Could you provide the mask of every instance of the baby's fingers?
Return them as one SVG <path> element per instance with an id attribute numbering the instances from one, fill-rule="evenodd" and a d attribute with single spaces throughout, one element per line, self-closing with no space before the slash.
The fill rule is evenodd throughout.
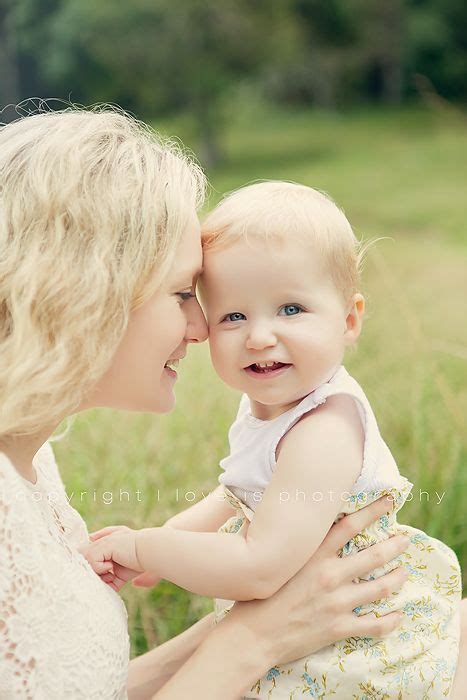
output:
<path id="1" fill-rule="evenodd" d="M 94 561 L 89 562 L 93 569 L 98 575 L 102 575 L 111 572 L 112 574 L 114 573 L 113 568 L 113 561 L 98 561 L 92 560 Z"/>

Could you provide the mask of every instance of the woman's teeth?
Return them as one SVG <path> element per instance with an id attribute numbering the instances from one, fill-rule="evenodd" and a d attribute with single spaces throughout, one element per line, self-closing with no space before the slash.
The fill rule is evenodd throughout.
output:
<path id="1" fill-rule="evenodd" d="M 178 368 L 179 364 L 179 360 L 169 360 L 165 363 L 165 367 L 175 370 Z"/>

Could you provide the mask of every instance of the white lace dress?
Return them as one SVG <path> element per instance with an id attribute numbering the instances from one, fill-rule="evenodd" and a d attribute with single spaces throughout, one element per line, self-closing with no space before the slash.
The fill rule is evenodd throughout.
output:
<path id="1" fill-rule="evenodd" d="M 69 504 L 50 444 L 44 443 L 33 461 L 38 480 L 35 485 L 21 477 L 4 454 L 0 453 L 0 699 L 63 700 L 122 699 L 127 697 L 126 690 L 129 656 L 129 645 L 126 610 L 119 596 L 101 581 L 76 548 L 89 537 L 83 518 Z"/>

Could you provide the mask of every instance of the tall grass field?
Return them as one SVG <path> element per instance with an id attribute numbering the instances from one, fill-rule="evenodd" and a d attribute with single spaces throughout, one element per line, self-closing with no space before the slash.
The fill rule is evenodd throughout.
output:
<path id="1" fill-rule="evenodd" d="M 467 116 L 453 111 L 436 112 L 414 108 L 401 111 L 361 111 L 342 116 L 304 111 L 283 112 L 244 108 L 233 116 L 225 134 L 225 165 L 208 174 L 212 186 L 209 205 L 214 205 L 222 193 L 256 179 L 285 179 L 304 183 L 327 192 L 343 207 L 359 238 L 384 237 L 368 253 L 362 288 L 367 300 L 367 313 L 359 346 L 346 357 L 346 366 L 364 388 L 374 408 L 382 434 L 392 450 L 401 472 L 414 483 L 413 499 L 403 507 L 398 520 L 425 530 L 454 548 L 463 566 L 467 567 L 467 444 L 465 427 L 467 411 L 467 245 L 466 208 Z M 69 434 L 54 446 L 71 504 L 81 512 L 91 531 L 106 525 L 124 523 L 134 527 L 158 525 L 216 487 L 220 460 L 226 454 L 228 428 L 235 415 L 239 396 L 220 382 L 210 366 L 208 345 L 191 348 L 180 369 L 177 385 L 177 409 L 169 415 L 132 414 L 107 410 L 91 411 L 78 416 Z M 187 593 L 165 581 L 151 590 L 128 587 L 122 591 L 128 610 L 133 654 L 138 654 L 182 631 L 212 608 L 211 601 Z M 169 124 L 156 124 L 164 133 L 177 134 L 196 150 L 189 126 L 182 120 Z"/>

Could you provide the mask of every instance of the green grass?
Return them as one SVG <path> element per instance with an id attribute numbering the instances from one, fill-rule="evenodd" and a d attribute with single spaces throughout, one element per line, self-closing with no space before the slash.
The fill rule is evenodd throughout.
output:
<path id="1" fill-rule="evenodd" d="M 357 112 L 340 116 L 309 112 L 285 112 L 245 109 L 236 113 L 225 135 L 227 164 L 209 174 L 213 186 L 211 204 L 224 192 L 254 179 L 268 178 L 300 181 L 328 192 L 344 208 L 358 235 L 392 237 L 378 243 L 369 253 L 363 287 L 368 303 L 368 313 L 358 350 L 349 354 L 345 364 L 365 389 L 373 405 L 383 435 L 390 446 L 402 471 L 414 484 L 415 499 L 404 507 L 399 520 L 428 531 L 454 548 L 465 568 L 467 561 L 466 515 L 467 511 L 467 448 L 465 421 L 467 410 L 467 326 L 465 321 L 467 238 L 465 220 L 465 163 L 467 159 L 467 120 L 460 114 L 430 112 L 414 109 L 397 112 Z M 218 380 L 210 366 L 207 346 L 193 347 L 182 366 L 177 386 L 178 408 L 169 416 L 140 415 L 94 410 L 78 417 L 70 434 L 55 447 L 72 505 L 83 514 L 91 530 L 113 522 L 137 526 L 157 525 L 216 485 L 219 459 L 226 453 L 228 427 L 234 415 L 238 397 Z M 125 592 L 134 654 L 177 634 L 212 607 L 210 601 L 188 594 L 165 582 L 151 591 L 130 589 Z M 168 133 L 176 133 L 196 150 L 187 120 L 159 126 Z M 446 494 L 437 506 L 436 491 Z"/>

